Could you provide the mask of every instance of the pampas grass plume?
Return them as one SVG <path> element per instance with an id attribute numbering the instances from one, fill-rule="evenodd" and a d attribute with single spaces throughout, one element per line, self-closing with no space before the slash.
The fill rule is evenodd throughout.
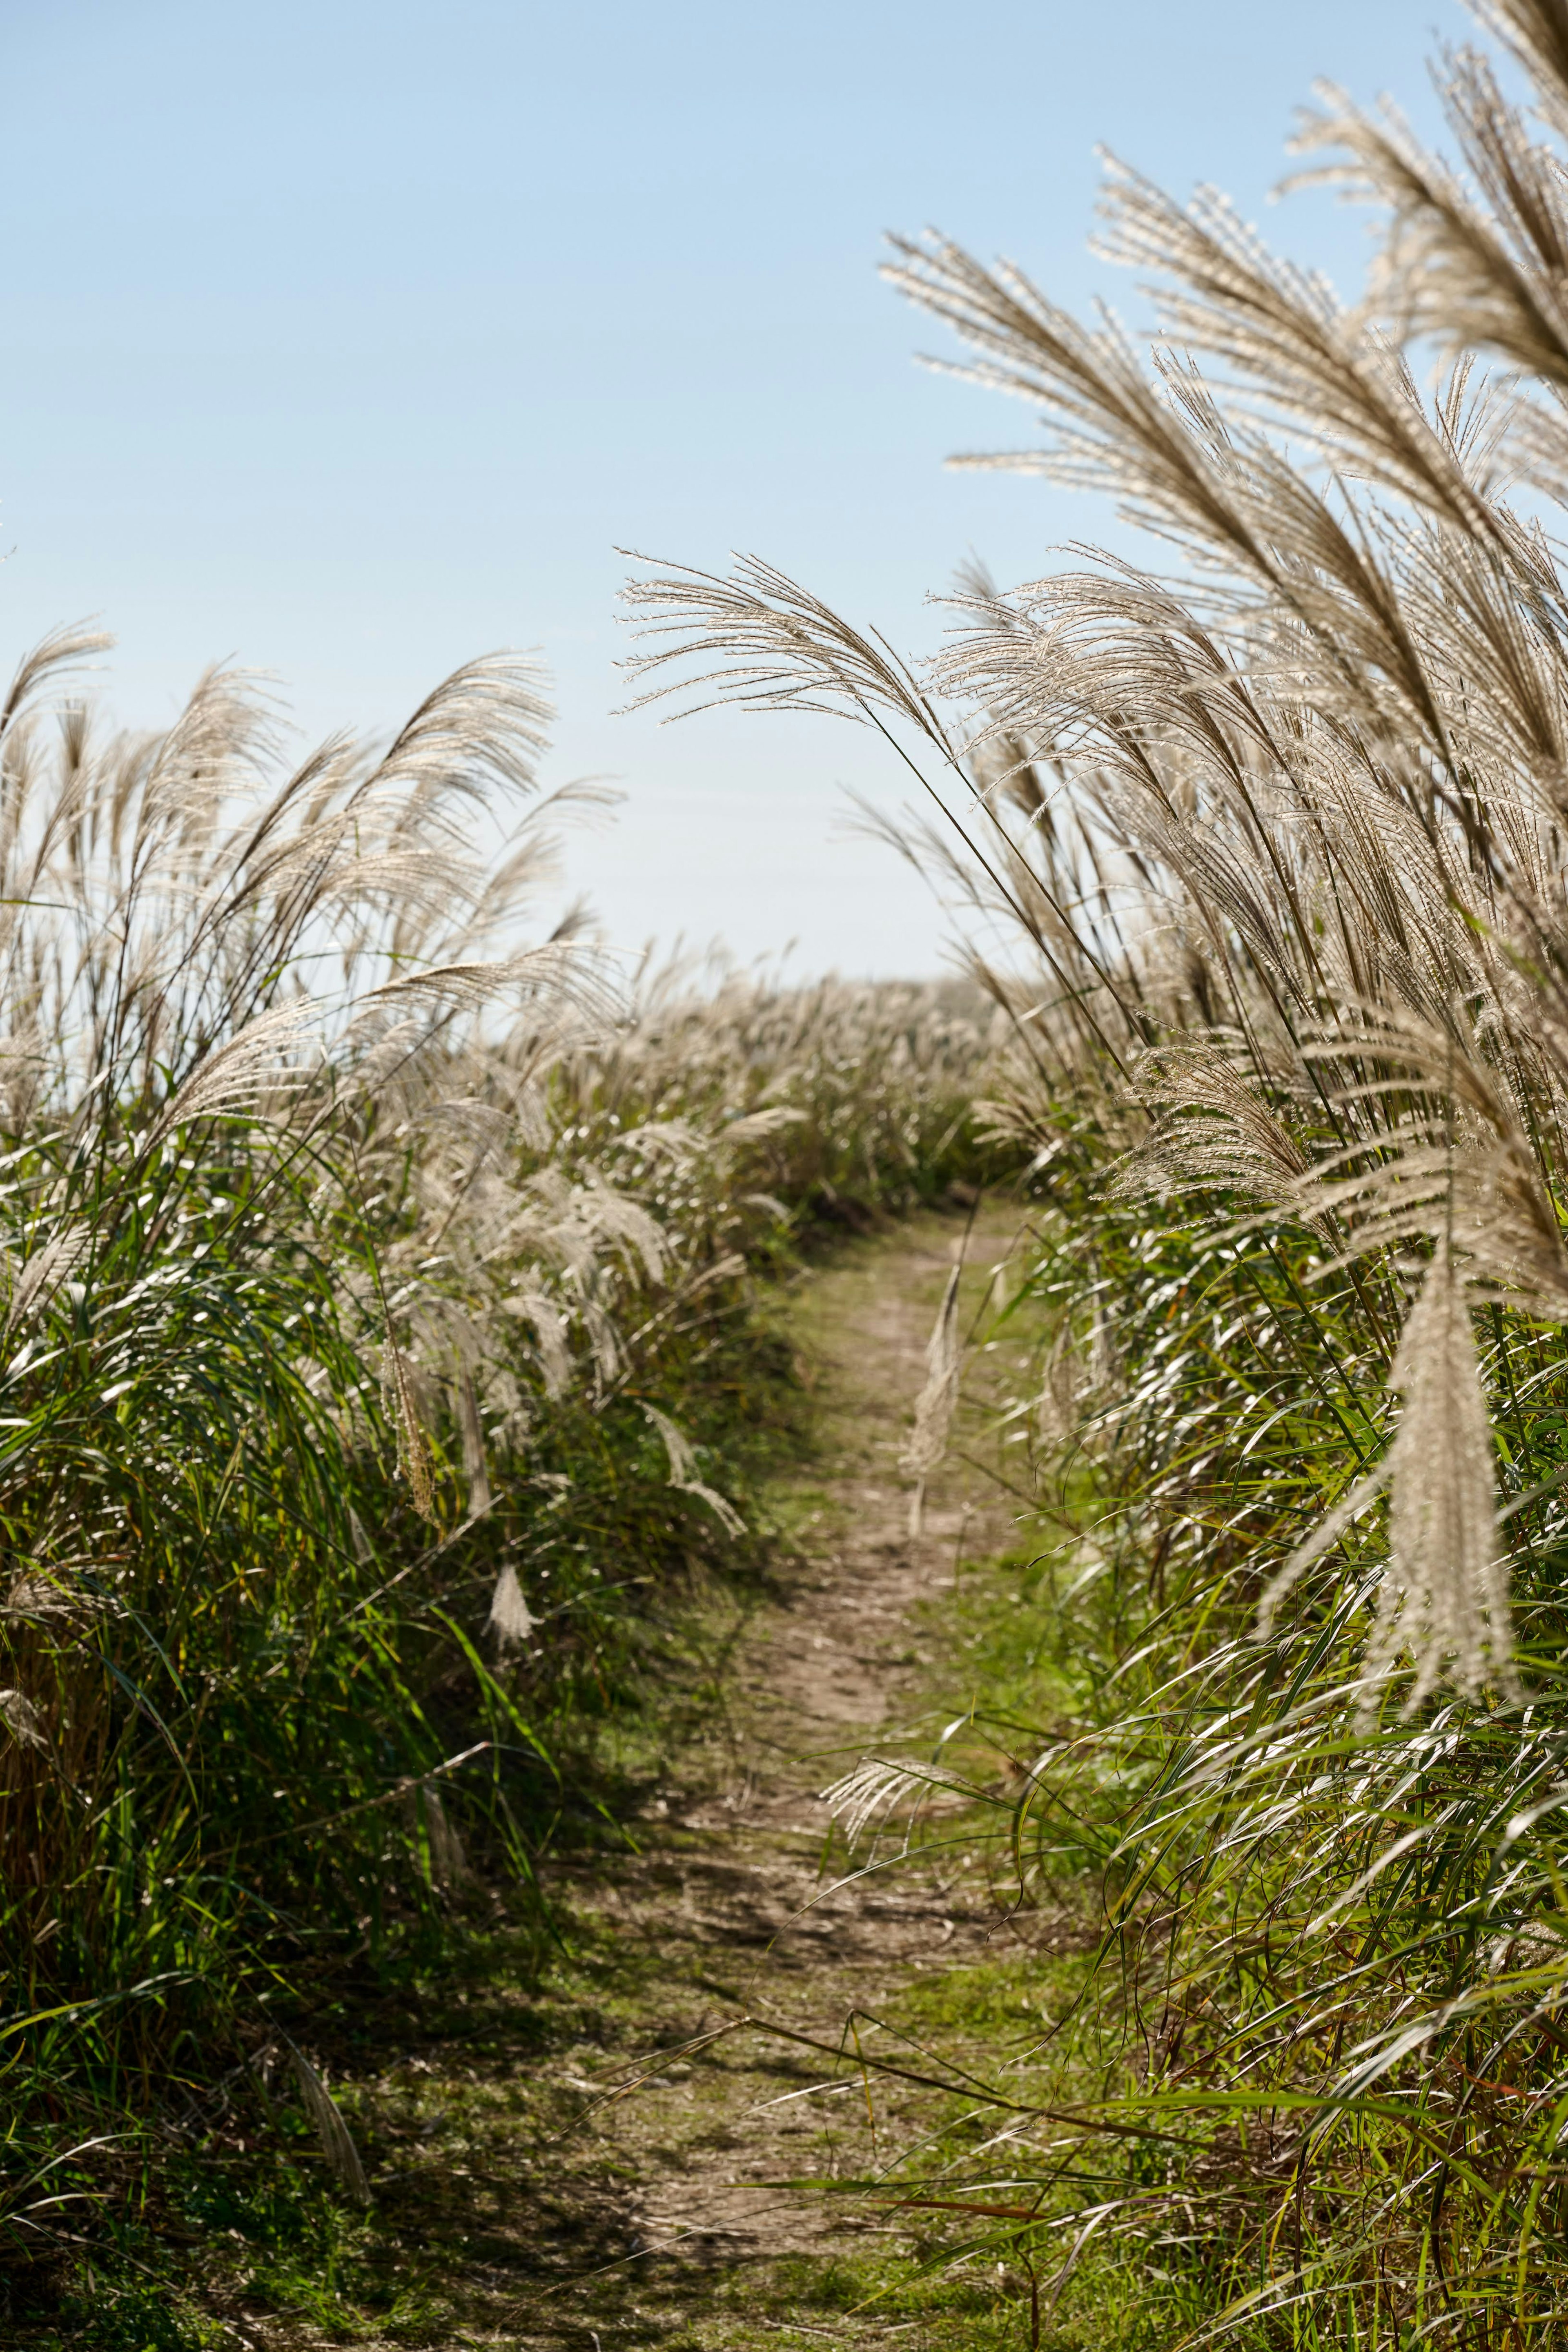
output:
<path id="1" fill-rule="evenodd" d="M 299 2051 L 290 2048 L 290 2062 L 308 2111 L 316 2128 L 329 2170 L 342 2188 L 361 2203 L 370 2203 L 370 2189 L 360 2155 L 340 2111 L 319 2074 Z"/>
<path id="2" fill-rule="evenodd" d="M 1407 1649 L 1416 1668 L 1406 1707 L 1413 1708 L 1443 1678 L 1475 1701 L 1490 1678 L 1515 1696 L 1510 1600 L 1497 1518 L 1493 1444 L 1469 1302 L 1448 1253 L 1433 1261 L 1404 1328 L 1388 1382 L 1405 1400 L 1399 1429 L 1389 1454 L 1390 1558 L 1378 1591 L 1376 1620 L 1365 1659 L 1369 1677 L 1382 1676 Z"/>
<path id="3" fill-rule="evenodd" d="M 537 1623 L 528 1608 L 513 1565 L 508 1561 L 502 1569 L 494 1590 L 487 1623 L 504 1651 L 521 1646 L 528 1640 Z"/>
<path id="4" fill-rule="evenodd" d="M 1375 1618 L 1363 1664 L 1367 1701 L 1407 1651 L 1416 1668 L 1405 1711 L 1410 1712 L 1444 1679 L 1472 1702 L 1479 1700 L 1489 1681 L 1516 1698 L 1510 1593 L 1498 1520 L 1490 1423 L 1468 1299 L 1450 1255 L 1446 1252 L 1432 1262 L 1403 1329 L 1387 1383 L 1406 1400 L 1398 1429 L 1383 1460 L 1343 1497 L 1289 1559 L 1265 1592 L 1259 1617 L 1259 1636 L 1267 1635 L 1284 1596 L 1384 1487 L 1390 1490 L 1389 1559 L 1377 1589 Z"/>
<path id="5" fill-rule="evenodd" d="M 962 1264 L 952 1267 L 926 1349 L 927 1379 L 916 1401 L 915 1426 L 901 1459 L 901 1467 L 916 1481 L 911 1503 L 910 1531 L 912 1538 L 920 1533 L 925 1480 L 945 1455 L 958 1392 L 959 1358 L 957 1337 L 957 1302 Z"/>

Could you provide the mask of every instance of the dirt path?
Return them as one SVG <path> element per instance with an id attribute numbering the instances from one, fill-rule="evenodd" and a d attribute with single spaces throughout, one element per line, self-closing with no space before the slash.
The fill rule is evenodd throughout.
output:
<path id="1" fill-rule="evenodd" d="M 1004 1549 L 1014 1531 L 1005 1493 L 963 1461 L 951 1461 L 931 1484 L 918 1537 L 910 1536 L 910 1486 L 898 1469 L 933 1321 L 954 1257 L 964 1251 L 963 1315 L 974 1316 L 1017 1222 L 992 1210 L 967 1235 L 959 1220 L 931 1218 L 858 1245 L 806 1282 L 795 1313 L 802 1354 L 820 1385 L 826 1447 L 813 1476 L 792 1482 L 780 1502 L 804 1560 L 785 1600 L 753 1623 L 734 1665 L 726 1737 L 683 1759 L 678 1779 L 653 1801 L 649 1850 L 579 1898 L 626 1952 L 641 1952 L 649 1984 L 668 2005 L 648 2039 L 665 2049 L 747 2011 L 836 2047 L 851 2011 L 875 2012 L 911 1972 L 946 1965 L 987 1934 L 996 1916 L 977 1887 L 901 1874 L 835 1885 L 839 1867 L 823 1868 L 828 1817 L 819 1793 L 886 1733 L 904 1728 L 903 1705 L 930 1663 L 921 1606 L 948 1591 L 959 1562 Z M 802 2175 L 864 2168 L 867 2109 L 838 2066 L 768 2036 L 741 2032 L 673 2067 L 650 2062 L 655 2079 L 592 2119 L 636 2171 L 628 2199 L 640 2292 L 608 2273 L 571 2294 L 578 2326 L 640 2315 L 701 2324 L 702 2281 L 825 2251 L 848 2219 L 822 2196 L 789 2186 Z"/>
<path id="2" fill-rule="evenodd" d="M 838 2343 L 920 2348 L 925 2331 L 857 2308 L 846 2263 L 873 2252 L 881 2223 L 861 2199 L 834 2199 L 831 2186 L 883 2162 L 905 2128 L 898 2104 L 837 2057 L 851 2016 L 873 2020 L 893 1996 L 983 1949 L 998 1915 L 969 1860 L 841 1883 L 820 1790 L 904 1725 L 935 1678 L 955 1688 L 963 1668 L 933 1677 L 934 1602 L 951 1588 L 957 1564 L 995 1555 L 1014 1538 L 1011 1507 L 995 1480 L 954 1459 L 933 1480 L 919 1536 L 909 1533 L 909 1486 L 898 1469 L 936 1308 L 962 1244 L 964 1324 L 980 1308 L 1017 1219 L 988 1203 L 966 1238 L 962 1218 L 932 1216 L 852 1244 L 803 1281 L 791 1312 L 799 1349 L 821 1406 L 819 1459 L 779 1491 L 778 1516 L 798 1561 L 780 1595 L 734 1632 L 717 1716 L 676 1759 L 637 1826 L 643 1852 L 557 1874 L 575 1922 L 576 1953 L 552 1997 L 468 1994 L 470 2055 L 450 2028 L 390 2068 L 370 2096 L 381 2142 L 400 2147 L 374 2186 L 386 2223 L 430 2250 L 428 2293 L 406 2292 L 385 2341 L 509 2346 L 542 2352 Z M 1005 1349 L 983 1360 L 975 1390 L 1004 1391 L 1014 1367 Z"/>

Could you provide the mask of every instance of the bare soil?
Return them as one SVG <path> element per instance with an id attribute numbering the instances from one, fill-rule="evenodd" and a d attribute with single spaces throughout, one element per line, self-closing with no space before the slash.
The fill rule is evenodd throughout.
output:
<path id="1" fill-rule="evenodd" d="M 257 2346 L 340 2340 L 506 2346 L 544 2352 L 834 2343 L 920 2347 L 961 2339 L 861 2305 L 866 2255 L 910 2226 L 864 2194 L 863 2180 L 906 2146 L 923 2113 L 889 2077 L 845 2064 L 859 2050 L 893 2053 L 883 2012 L 913 1984 L 985 1954 L 1006 1930 L 978 1858 L 956 1851 L 888 1871 L 852 1872 L 820 1792 L 857 1761 L 914 1729 L 932 1688 L 959 1689 L 962 1663 L 937 1658 L 942 1601 L 960 1570 L 1016 1542 L 1014 1511 L 988 1438 L 970 1433 L 930 1485 L 919 1533 L 911 1532 L 909 1484 L 899 1469 L 934 1319 L 954 1257 L 963 1252 L 962 1318 L 973 1321 L 1016 1229 L 1016 1214 L 988 1203 L 977 1218 L 935 1214 L 849 1244 L 801 1280 L 789 1312 L 801 1370 L 820 1408 L 817 1456 L 776 1495 L 784 1562 L 771 1597 L 716 1629 L 713 1698 L 631 1826 L 637 1850 L 560 1865 L 551 1890 L 573 1921 L 570 1950 L 543 1998 L 497 1985 L 458 1988 L 360 2091 L 356 2117 L 375 2158 L 373 2225 L 398 2301 L 367 2333 L 348 2304 L 281 2318 L 262 2307 L 234 2309 L 235 2334 Z M 964 1423 L 974 1433 L 1016 1372 L 1005 1346 L 981 1359 Z"/>
<path id="2" fill-rule="evenodd" d="M 911 1533 L 911 1486 L 898 1471 L 942 1288 L 960 1249 L 972 1271 L 961 1295 L 971 1315 L 1014 1228 L 991 1216 L 972 1231 L 936 1218 L 865 1245 L 810 1280 L 798 1308 L 801 1339 L 822 1392 L 826 1458 L 789 1499 L 802 1556 L 782 1601 L 754 1622 L 735 1663 L 726 1738 L 684 1759 L 680 1781 L 654 1801 L 660 1833 L 644 1855 L 583 1895 L 607 1930 L 657 1961 L 683 2037 L 697 2037 L 743 2012 L 839 2049 L 851 2016 L 873 2017 L 910 1971 L 944 1966 L 995 1928 L 995 1906 L 962 1875 L 850 1874 L 841 1846 L 831 1849 L 822 1789 L 908 1725 L 907 1704 L 932 1664 L 924 1608 L 947 1591 L 963 1559 L 1003 1549 L 1013 1531 L 1003 1489 L 961 1459 L 946 1465 L 925 1499 L 919 1534 Z M 863 2085 L 768 2032 L 737 2032 L 706 2053 L 703 2074 L 645 2087 L 634 2131 L 642 2174 L 632 2200 L 633 2225 L 647 2251 L 710 2265 L 818 2252 L 846 2225 L 843 2210 L 789 2185 L 821 2162 L 824 2098 L 855 2116 L 853 2166 L 865 2163 Z"/>

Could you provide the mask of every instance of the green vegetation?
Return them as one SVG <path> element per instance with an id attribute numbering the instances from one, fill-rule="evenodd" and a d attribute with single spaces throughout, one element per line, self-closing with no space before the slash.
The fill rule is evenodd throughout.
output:
<path id="1" fill-rule="evenodd" d="M 922 677 L 766 563 L 641 579 L 649 692 L 693 656 L 705 699 L 835 709 L 893 738 L 949 820 L 887 827 L 973 914 L 972 986 L 891 992 L 643 976 L 629 1006 L 567 927 L 520 952 L 517 899 L 543 876 L 537 826 L 487 856 L 473 843 L 532 782 L 544 713 L 526 670 L 484 663 L 443 688 L 382 758 L 332 745 L 274 786 L 260 714 L 221 677 L 159 743 L 99 746 L 69 705 L 49 751 L 28 701 L 80 645 L 51 645 L 11 698 L 5 740 L 6 1348 L 0 1402 L 9 2133 L 5 2227 L 75 2327 L 111 2270 L 124 2339 L 197 2344 L 224 2280 L 322 2328 L 432 2340 L 464 2316 L 399 2238 L 395 2192 L 361 2218 L 362 2167 L 430 2126 L 539 2179 L 582 2111 L 506 2086 L 527 2053 L 635 2040 L 638 1958 L 529 1892 L 542 1854 L 604 1858 L 653 1719 L 724 1696 L 723 1649 L 703 1612 L 768 1568 L 768 1470 L 806 1438 L 800 1380 L 766 1288 L 802 1231 L 967 1191 L 986 1141 L 1027 1168 L 1033 1217 L 985 1323 L 1030 1370 L 990 1396 L 982 1449 L 1028 1541 L 943 1602 L 921 1703 L 834 1787 L 836 1862 L 988 1901 L 988 1951 L 847 2005 L 837 2042 L 752 2017 L 722 1979 L 723 2032 L 831 2062 L 835 2107 L 806 2167 L 842 2206 L 842 2242 L 714 2292 L 690 2342 L 765 2340 L 881 2308 L 925 2342 L 1496 2347 L 1548 2352 L 1568 2313 L 1567 1619 L 1568 613 L 1554 532 L 1567 482 L 1568 20 L 1557 0 L 1497 0 L 1485 13 L 1535 111 L 1476 53 L 1441 68 L 1461 171 L 1333 101 L 1303 142 L 1384 223 L 1369 300 L 1348 310 L 1206 196 L 1186 211 L 1118 168 L 1104 196 L 1108 251 L 1150 281 L 1153 356 L 941 240 L 896 247 L 893 278 L 1047 419 L 1043 468 L 1111 495 L 1175 573 L 1095 553 L 1011 595 L 967 574 L 949 652 Z M 531 2224 L 540 2267 L 583 2278 L 634 2262 L 608 2137 Z M 397 2043 L 434 2008 L 492 2062 L 432 2125 Z M 924 1483 L 951 1440 L 963 1329 L 951 1276 L 904 1467 Z M 465 2191 L 448 2242 L 491 2210 Z"/>

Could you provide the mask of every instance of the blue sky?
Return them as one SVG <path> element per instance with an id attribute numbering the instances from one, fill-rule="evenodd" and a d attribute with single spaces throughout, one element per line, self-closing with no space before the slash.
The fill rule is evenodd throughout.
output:
<path id="1" fill-rule="evenodd" d="M 231 655 L 280 675 L 301 727 L 389 726 L 457 660 L 497 645 L 538 646 L 554 671 L 560 718 L 550 774 L 614 773 L 628 797 L 614 828 L 574 842 L 570 869 L 619 944 L 723 938 L 745 958 L 795 946 L 798 969 L 915 973 L 940 968 L 944 919 L 887 852 L 841 836 L 844 785 L 895 803 L 902 786 L 873 742 L 829 723 L 713 715 L 674 728 L 617 716 L 616 542 L 718 569 L 731 548 L 759 551 L 904 645 L 934 641 L 925 598 L 972 549 L 1006 582 L 1050 569 L 1052 546 L 1092 524 L 1081 504 L 1029 479 L 944 472 L 947 452 L 1027 440 L 1028 415 L 911 364 L 933 333 L 875 278 L 882 231 L 936 224 L 988 255 L 1005 250 L 1071 302 L 1131 290 L 1087 252 L 1101 141 L 1178 192 L 1214 180 L 1277 242 L 1354 288 L 1365 227 L 1317 195 L 1264 211 L 1294 108 L 1325 73 L 1367 100 L 1389 88 L 1424 128 L 1432 121 L 1424 57 L 1467 25 L 1453 0 L 1066 0 L 716 6 L 706 0 L 546 8 L 503 0 L 271 0 L 265 10 L 176 0 L 0 0 L 5 111 L 0 194 L 7 234 L 0 344 L 0 656 L 61 620 L 100 613 L 120 641 L 103 690 L 127 720 L 163 719 L 206 662 Z"/>

